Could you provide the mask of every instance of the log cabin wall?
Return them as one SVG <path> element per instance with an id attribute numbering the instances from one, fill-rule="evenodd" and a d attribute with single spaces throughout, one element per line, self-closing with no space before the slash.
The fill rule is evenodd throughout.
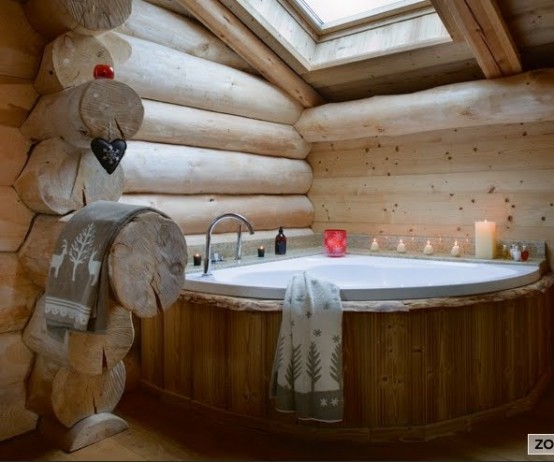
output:
<path id="1" fill-rule="evenodd" d="M 310 147 L 291 126 L 301 114 L 303 106 L 256 74 L 250 66 L 195 20 L 146 1 L 133 0 L 132 16 L 120 27 L 90 34 L 78 27 L 70 31 L 54 21 L 44 0 L 6 0 L 0 3 L 0 155 L 3 159 L 0 174 L 1 215 L 0 260 L 2 264 L 0 318 L 0 441 L 33 429 L 37 422 L 37 415 L 25 408 L 25 384 L 33 363 L 33 353 L 22 340 L 22 332 L 44 287 L 48 261 L 61 223 L 69 213 L 99 198 L 155 206 L 176 221 L 187 236 L 204 233 L 211 220 L 220 213 L 236 211 L 250 218 L 256 230 L 273 230 L 280 226 L 298 229 L 298 233 L 309 233 L 314 210 L 306 196 L 313 175 L 305 159 Z M 112 126 L 96 136 L 127 138 L 128 149 L 120 167 L 110 176 L 103 172 L 89 150 L 90 137 L 80 135 L 82 115 L 102 121 L 103 114 L 74 113 L 76 99 L 114 89 L 112 96 L 127 94 L 118 104 L 133 104 L 138 113 L 133 119 L 142 121 L 142 127 Z M 114 83 L 92 80 L 92 69 L 97 62 L 112 64 L 116 74 Z M 222 224 L 218 232 L 235 230 Z M 138 103 L 133 100 L 135 93 L 141 97 Z"/>
<path id="2" fill-rule="evenodd" d="M 511 241 L 546 240 L 549 259 L 552 263 L 554 243 L 554 128 L 551 93 L 553 72 L 546 70 L 493 81 L 482 81 L 453 85 L 410 95 L 382 96 L 350 103 L 338 103 L 307 110 L 297 125 L 299 131 L 314 142 L 308 158 L 314 173 L 314 179 L 308 195 L 315 207 L 314 231 L 337 227 L 356 233 L 366 233 L 395 248 L 399 236 L 423 236 L 435 241 L 442 238 L 474 239 L 474 221 L 486 219 L 496 221 L 498 239 Z M 526 101 L 519 99 L 519 88 L 523 93 L 540 81 L 538 92 Z M 483 88 L 493 88 L 496 82 L 508 84 L 496 97 Z M 469 103 L 473 89 L 484 104 Z M 441 104 L 441 94 L 453 100 L 451 107 Z M 315 123 L 324 112 L 331 120 L 319 125 Z M 458 112 L 458 107 L 471 107 L 471 113 Z M 344 120 L 345 111 L 350 111 L 352 120 Z M 540 107 L 532 108 L 531 101 L 540 102 Z M 406 98 L 413 98 L 412 104 L 403 104 Z M 355 122 L 356 117 L 365 117 L 364 122 Z M 372 124 L 366 121 L 372 117 L 377 121 Z"/>
<path id="3" fill-rule="evenodd" d="M 306 159 L 310 146 L 292 126 L 300 116 L 303 109 L 301 104 L 259 76 L 245 62 L 202 26 L 188 17 L 163 8 L 164 2 L 147 2 L 134 0 L 132 17 L 116 33 L 102 36 L 101 40 L 113 58 L 118 78 L 132 86 L 142 96 L 145 109 L 145 121 L 130 145 L 122 163 L 125 173 L 125 183 L 122 201 L 153 206 L 168 213 L 181 227 L 187 236 L 203 234 L 215 216 L 228 212 L 241 213 L 249 219 L 256 231 L 275 230 L 280 226 L 295 228 L 301 233 L 309 233 L 313 217 L 313 208 L 306 195 L 312 181 L 312 171 Z M 235 231 L 236 223 L 223 222 L 214 232 Z"/>
<path id="4" fill-rule="evenodd" d="M 0 441 L 35 428 L 37 418 L 36 414 L 25 409 L 25 380 L 31 366 L 33 354 L 22 341 L 21 333 L 33 309 L 39 290 L 31 281 L 20 262 L 17 253 L 29 230 L 34 214 L 21 200 L 13 186 L 27 160 L 27 155 L 31 145 L 21 134 L 19 127 L 23 124 L 39 96 L 33 87 L 33 82 L 39 67 L 43 49 L 47 41 L 30 26 L 24 13 L 22 3 L 14 0 L 0 1 L 0 100 L 0 253 L 0 414 Z"/>

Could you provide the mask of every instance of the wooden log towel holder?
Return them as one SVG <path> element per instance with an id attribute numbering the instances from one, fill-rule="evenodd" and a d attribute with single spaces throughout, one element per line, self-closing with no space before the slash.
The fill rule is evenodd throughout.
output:
<path id="1" fill-rule="evenodd" d="M 185 239 L 178 225 L 172 220 L 155 211 L 146 211 L 136 216 L 120 230 L 109 249 L 108 265 L 111 294 L 106 333 L 101 334 L 77 331 L 68 331 L 62 343 L 54 339 L 47 332 L 43 296 L 38 300 L 33 314 L 23 333 L 23 341 L 36 355 L 34 366 L 29 377 L 26 407 L 40 415 L 39 431 L 68 453 L 106 438 L 126 429 L 127 423 L 112 413 L 123 393 L 125 384 L 125 367 L 122 361 L 134 342 L 133 314 L 141 318 L 151 317 L 169 308 L 177 299 L 182 288 L 187 255 Z M 48 217 L 51 223 L 45 227 L 38 223 L 49 235 L 48 242 L 55 242 L 68 217 Z M 41 269 L 47 275 L 50 270 L 50 259 L 43 255 Z"/>

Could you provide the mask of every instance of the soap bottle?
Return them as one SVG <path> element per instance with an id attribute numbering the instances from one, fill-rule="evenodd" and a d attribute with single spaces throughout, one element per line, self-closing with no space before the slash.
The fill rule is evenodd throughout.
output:
<path id="1" fill-rule="evenodd" d="M 279 227 L 279 230 L 277 235 L 275 239 L 275 254 L 278 255 L 282 255 L 286 254 L 286 251 L 287 239 L 283 231 L 283 227 Z"/>

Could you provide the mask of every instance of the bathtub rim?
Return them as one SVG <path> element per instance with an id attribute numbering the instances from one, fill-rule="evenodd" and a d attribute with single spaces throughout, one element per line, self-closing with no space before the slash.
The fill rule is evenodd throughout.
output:
<path id="1" fill-rule="evenodd" d="M 434 258 L 424 258 L 411 256 L 379 255 L 355 252 L 348 252 L 351 256 L 372 257 L 390 259 L 398 258 L 424 262 L 433 261 L 437 262 L 486 265 L 511 266 L 515 268 L 532 268 L 532 272 L 525 274 L 515 274 L 503 279 L 483 281 L 478 281 L 468 284 L 458 284 L 427 286 L 362 289 L 341 289 L 342 302 L 396 302 L 404 300 L 458 297 L 469 297 L 490 294 L 525 286 L 540 280 L 546 272 L 544 262 L 536 261 L 521 263 L 499 260 L 494 261 L 470 259 Z M 184 291 L 205 294 L 242 298 L 265 300 L 283 300 L 285 292 L 284 288 L 249 286 L 242 284 L 236 285 L 209 281 L 203 281 L 203 277 L 197 272 L 186 274 L 196 279 L 185 278 Z M 323 257 L 320 253 L 305 253 L 289 257 L 285 260 L 300 259 L 306 257 Z M 279 260 L 260 261 L 244 264 L 239 266 L 251 268 L 259 264 L 286 261 L 279 258 Z M 220 268 L 215 271 L 223 271 L 239 267 L 237 264 Z M 192 284 L 192 289 L 187 289 L 187 283 Z M 366 292 L 371 292 L 371 297 L 365 296 Z M 322 261 L 329 261 L 329 257 L 324 257 Z"/>
<path id="2" fill-rule="evenodd" d="M 390 300 L 342 301 L 343 311 L 356 312 L 409 312 L 419 310 L 453 308 L 495 301 L 505 301 L 526 296 L 538 292 L 544 292 L 554 285 L 554 272 L 549 271 L 542 274 L 537 281 L 518 287 L 483 294 L 462 296 L 442 297 L 436 297 L 416 299 Z M 248 311 L 257 312 L 282 311 L 283 299 L 262 299 L 215 294 L 192 291 L 183 289 L 180 295 L 181 300 L 193 302 L 199 304 L 206 304 L 234 311 Z"/>

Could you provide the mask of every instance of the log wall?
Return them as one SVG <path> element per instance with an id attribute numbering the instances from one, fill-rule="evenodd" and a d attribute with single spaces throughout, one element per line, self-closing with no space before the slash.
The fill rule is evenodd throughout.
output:
<path id="1" fill-rule="evenodd" d="M 426 91 L 409 97 L 420 100 L 417 106 L 393 107 L 407 95 L 373 98 L 353 102 L 359 110 L 359 122 L 352 121 L 350 134 L 346 125 L 312 126 L 318 133 L 303 125 L 319 108 L 306 111 L 297 126 L 303 136 L 310 132 L 319 140 L 313 144 L 308 159 L 313 169 L 314 179 L 308 195 L 315 208 L 314 231 L 336 227 L 359 233 L 365 233 L 384 239 L 388 236 L 423 236 L 435 240 L 448 236 L 461 240 L 474 238 L 474 222 L 485 219 L 497 222 L 497 234 L 500 239 L 517 241 L 542 240 L 548 243 L 550 262 L 554 254 L 554 181 L 554 115 L 551 89 L 554 84 L 554 71 L 546 70 L 505 82 L 510 89 L 497 95 L 488 92 L 478 83 L 453 85 L 432 90 L 436 94 L 448 92 L 465 110 L 454 116 L 457 110 L 442 105 L 434 111 L 431 104 L 422 112 L 427 103 Z M 367 109 L 386 107 L 386 117 L 372 122 L 365 118 L 372 117 Z M 340 104 L 321 107 L 322 113 L 326 111 L 334 117 L 346 108 Z M 508 104 L 512 94 L 519 94 L 519 103 Z M 473 87 L 483 92 L 478 99 L 472 91 Z M 365 138 L 359 128 L 367 122 Z M 535 96 L 532 88 L 535 82 L 539 87 Z M 423 116 L 426 123 L 415 124 Z"/>
<path id="2" fill-rule="evenodd" d="M 33 86 L 33 80 L 39 68 L 43 49 L 47 41 L 31 27 L 24 12 L 22 2 L 10 0 L 0 2 L 0 91 L 0 289 L 0 441 L 36 428 L 37 415 L 25 407 L 26 392 L 25 381 L 32 367 L 33 353 L 23 342 L 21 332 L 33 311 L 35 302 L 40 293 L 38 287 L 33 284 L 19 260 L 16 252 L 23 243 L 35 214 L 20 198 L 13 186 L 26 163 L 31 144 L 21 133 L 19 127 L 23 124 L 39 96 Z"/>
<path id="3" fill-rule="evenodd" d="M 71 213 L 96 200 L 119 200 L 152 205 L 172 217 L 186 234 L 202 235 L 215 215 L 235 211 L 245 214 L 258 230 L 274 230 L 279 226 L 299 228 L 295 231 L 309 235 L 314 210 L 306 196 L 313 175 L 306 159 L 310 146 L 292 126 L 303 112 L 301 104 L 259 76 L 256 71 L 195 19 L 169 9 L 170 4 L 133 0 L 132 15 L 129 0 L 93 0 L 91 9 L 75 16 L 69 0 L 58 2 L 5 0 L 0 3 L 0 105 L 0 269 L 0 352 L 0 440 L 34 429 L 45 400 L 30 400 L 24 384 L 42 380 L 43 372 L 32 371 L 33 355 L 40 355 L 21 336 L 44 290 L 49 259 L 59 230 Z M 129 147 L 121 165 L 110 176 L 101 168 L 90 148 L 91 138 L 126 138 Z M 100 62 L 115 67 L 115 80 L 93 80 L 93 67 Z M 134 341 L 132 358 L 124 362 L 134 365 L 138 343 Z M 126 285 L 114 287 L 121 301 Z M 113 17 L 100 13 L 116 4 Z M 235 231 L 224 223 L 217 232 Z M 41 387 L 32 389 L 30 394 L 41 393 Z"/>

